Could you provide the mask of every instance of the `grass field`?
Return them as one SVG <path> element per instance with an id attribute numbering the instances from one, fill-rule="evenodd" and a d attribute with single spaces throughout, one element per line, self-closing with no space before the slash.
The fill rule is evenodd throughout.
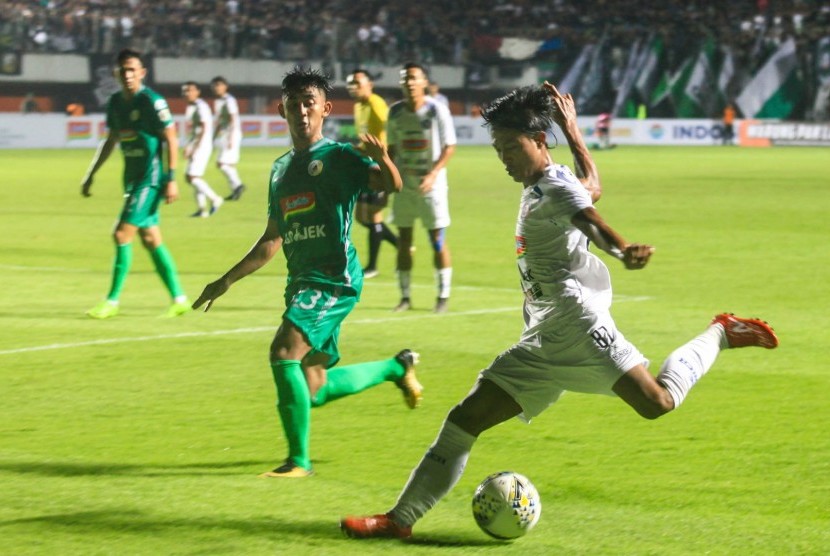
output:
<path id="1" fill-rule="evenodd" d="M 313 411 L 312 457 L 318 475 L 306 480 L 261 480 L 255 476 L 284 459 L 285 447 L 275 412 L 267 349 L 282 310 L 283 256 L 237 285 L 209 311 L 171 320 L 157 318 L 169 302 L 147 256 L 138 246 L 119 317 L 99 323 L 83 316 L 107 291 L 113 249 L 108 235 L 120 203 L 120 157 L 115 156 L 99 174 L 92 199 L 81 198 L 78 183 L 93 153 L 86 151 L 0 151 L 0 272 L 0 554 L 471 554 L 770 554 L 828 554 L 830 550 L 830 367 L 828 363 L 830 279 L 828 154 L 826 149 L 625 148 L 595 153 L 606 191 L 597 208 L 624 237 L 658 247 L 650 267 L 633 273 L 611 260 L 617 325 L 657 366 L 671 350 L 704 328 L 714 313 L 727 310 L 770 320 L 781 337 L 780 349 L 725 352 L 679 410 L 655 422 L 644 421 L 617 399 L 569 394 L 528 426 L 514 420 L 481 436 L 459 486 L 416 526 L 414 542 L 346 540 L 336 526 L 340 515 L 388 510 L 451 406 L 467 392 L 479 370 L 519 336 L 521 317 L 512 239 L 520 186 L 509 181 L 490 148 L 461 148 L 450 166 L 453 225 L 449 234 L 455 272 L 450 313 L 435 317 L 430 247 L 418 232 L 413 312 L 391 314 L 398 297 L 390 248 L 383 246 L 381 276 L 366 283 L 363 300 L 346 322 L 340 339 L 344 363 L 385 358 L 408 346 L 423 353 L 419 374 L 426 388 L 423 407 L 406 410 L 397 390 L 388 384 Z M 250 192 L 209 219 L 188 219 L 195 205 L 183 181 L 183 199 L 163 211 L 163 231 L 191 298 L 244 254 L 265 226 L 266 175 L 275 151 L 250 149 L 240 168 Z M 473 489 L 488 473 L 509 468 L 530 476 L 541 493 L 544 509 L 540 523 L 528 536 L 509 545 L 491 540 L 476 528 L 469 507 Z M 207 177 L 218 191 L 227 191 L 213 167 Z M 358 248 L 365 246 L 365 230 L 354 230 Z"/>

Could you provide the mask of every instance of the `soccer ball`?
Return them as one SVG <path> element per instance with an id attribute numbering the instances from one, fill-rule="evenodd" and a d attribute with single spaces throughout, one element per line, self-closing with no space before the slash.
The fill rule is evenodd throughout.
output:
<path id="1" fill-rule="evenodd" d="M 487 534 L 497 539 L 508 540 L 523 536 L 536 525 L 541 514 L 542 506 L 538 491 L 527 477 L 511 471 L 502 471 L 489 476 L 477 487 L 472 500 L 473 515 L 478 526 Z"/>

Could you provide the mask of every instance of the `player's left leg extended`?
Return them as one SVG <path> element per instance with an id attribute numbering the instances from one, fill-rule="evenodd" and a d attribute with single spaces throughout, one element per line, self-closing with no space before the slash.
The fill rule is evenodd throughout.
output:
<path id="1" fill-rule="evenodd" d="M 721 350 L 725 349 L 752 346 L 771 349 L 778 346 L 778 339 L 770 326 L 761 320 L 741 318 L 727 313 L 716 316 L 705 331 L 675 350 L 664 362 L 657 377 L 653 377 L 643 365 L 639 365 L 622 376 L 613 386 L 614 392 L 646 419 L 654 419 L 677 408 L 683 401 L 691 389 L 712 367 Z"/>
<path id="2" fill-rule="evenodd" d="M 377 385 L 385 381 L 394 382 L 403 393 L 405 401 L 410 408 L 414 409 L 420 404 L 423 388 L 415 377 L 414 368 L 418 360 L 418 354 L 407 349 L 398 353 L 395 357 L 384 360 L 356 364 L 332 369 L 327 372 L 325 381 L 311 398 L 311 407 L 318 407 L 343 397 L 358 393 Z"/>

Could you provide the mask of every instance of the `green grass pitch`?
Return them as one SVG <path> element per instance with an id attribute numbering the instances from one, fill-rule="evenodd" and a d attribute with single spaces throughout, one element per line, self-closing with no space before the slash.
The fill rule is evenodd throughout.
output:
<path id="1" fill-rule="evenodd" d="M 514 420 L 481 436 L 459 486 L 416 526 L 414 542 L 346 540 L 336 527 L 340 515 L 388 510 L 449 409 L 468 391 L 480 369 L 519 336 L 521 324 L 513 235 L 521 185 L 511 182 L 490 148 L 460 147 L 450 166 L 454 285 L 450 313 L 437 317 L 430 312 L 435 297 L 430 248 L 421 229 L 416 235 L 413 312 L 391 314 L 398 297 L 390 247 L 382 247 L 381 276 L 366 283 L 363 299 L 341 330 L 343 363 L 385 358 L 408 346 L 422 353 L 419 375 L 426 387 L 423 407 L 408 411 L 396 389 L 388 384 L 313 411 L 312 454 L 317 475 L 305 480 L 261 480 L 256 475 L 282 461 L 286 450 L 276 415 L 266 351 L 282 310 L 283 257 L 239 283 L 207 313 L 193 313 L 174 320 L 159 319 L 169 300 L 138 243 L 119 318 L 98 322 L 83 316 L 107 291 L 113 249 L 109 234 L 120 204 L 120 156 L 115 154 L 99 174 L 90 199 L 79 196 L 79 183 L 92 151 L 0 151 L 0 274 L 0 552 L 6 554 L 512 554 L 535 555 L 563 554 L 826 554 L 830 548 L 830 315 L 830 240 L 827 149 L 624 148 L 594 153 L 605 185 L 598 209 L 625 238 L 657 246 L 650 267 L 634 273 L 609 260 L 615 289 L 614 315 L 620 328 L 657 366 L 671 350 L 704 328 L 715 312 L 728 311 L 769 319 L 781 337 L 781 348 L 726 351 L 677 412 L 650 423 L 614 398 L 569 394 L 528 426 Z M 163 231 L 191 299 L 245 253 L 265 226 L 266 176 L 277 150 L 247 149 L 239 169 L 250 191 L 209 219 L 189 219 L 195 203 L 183 179 L 181 201 L 163 209 Z M 538 526 L 527 537 L 506 545 L 489 539 L 475 527 L 469 506 L 475 485 L 489 473 L 509 468 L 531 477 L 540 491 L 544 509 Z M 214 167 L 206 176 L 215 189 L 226 195 L 224 181 Z M 366 230 L 354 229 L 355 243 L 364 250 Z M 571 164 L 569 152 L 559 147 L 553 159 Z"/>

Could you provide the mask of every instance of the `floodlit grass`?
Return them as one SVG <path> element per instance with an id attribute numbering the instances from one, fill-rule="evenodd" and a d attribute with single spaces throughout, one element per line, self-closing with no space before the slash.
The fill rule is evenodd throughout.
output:
<path id="1" fill-rule="evenodd" d="M 830 277 L 827 216 L 830 205 L 826 149 L 623 148 L 595 153 L 606 191 L 597 208 L 624 237 L 658 247 L 650 267 L 633 273 L 611 260 L 617 324 L 657 366 L 672 349 L 702 329 L 714 313 L 727 310 L 768 319 L 782 337 L 780 349 L 726 351 L 677 412 L 655 422 L 644 421 L 617 399 L 570 394 L 528 426 L 512 421 L 481 436 L 459 486 L 416 526 L 414 543 L 346 541 L 336 527 L 340 515 L 388 510 L 449 409 L 467 392 L 479 370 L 516 339 L 522 325 L 512 237 L 521 186 L 509 180 L 490 148 L 460 148 L 450 168 L 453 223 L 448 236 L 455 264 L 451 312 L 438 317 L 429 312 L 435 297 L 430 250 L 423 231 L 418 231 L 413 312 L 391 314 L 398 297 L 391 248 L 383 246 L 380 277 L 367 282 L 362 301 L 343 327 L 341 342 L 344 363 L 385 358 L 408 346 L 423 353 L 419 375 L 426 387 L 423 408 L 410 412 L 390 384 L 313 411 L 312 453 L 317 476 L 302 481 L 261 480 L 255 476 L 283 460 L 286 449 L 275 412 L 267 349 L 282 310 L 283 257 L 239 283 L 207 313 L 159 320 L 169 300 L 139 244 L 118 317 L 101 323 L 83 316 L 107 291 L 113 249 L 108 234 L 120 205 L 119 154 L 100 172 L 90 199 L 80 197 L 78 183 L 92 155 L 91 151 L 0 151 L 4 180 L 0 192 L 0 552 L 7 554 L 611 554 L 826 554 L 830 543 L 830 368 L 828 364 Z M 179 203 L 163 209 L 163 231 L 191 298 L 244 254 L 265 226 L 265 180 L 275 151 L 248 149 L 239 170 L 250 189 L 240 202 L 226 204 L 213 219 L 188 219 L 195 207 L 186 183 Z M 505 546 L 477 530 L 469 509 L 473 489 L 488 473 L 509 468 L 530 476 L 541 493 L 544 509 L 539 526 L 526 537 Z M 226 193 L 223 179 L 214 167 L 206 177 L 219 192 Z M 358 248 L 366 246 L 365 229 L 354 229 Z M 556 149 L 553 158 L 570 163 L 566 149 Z"/>

